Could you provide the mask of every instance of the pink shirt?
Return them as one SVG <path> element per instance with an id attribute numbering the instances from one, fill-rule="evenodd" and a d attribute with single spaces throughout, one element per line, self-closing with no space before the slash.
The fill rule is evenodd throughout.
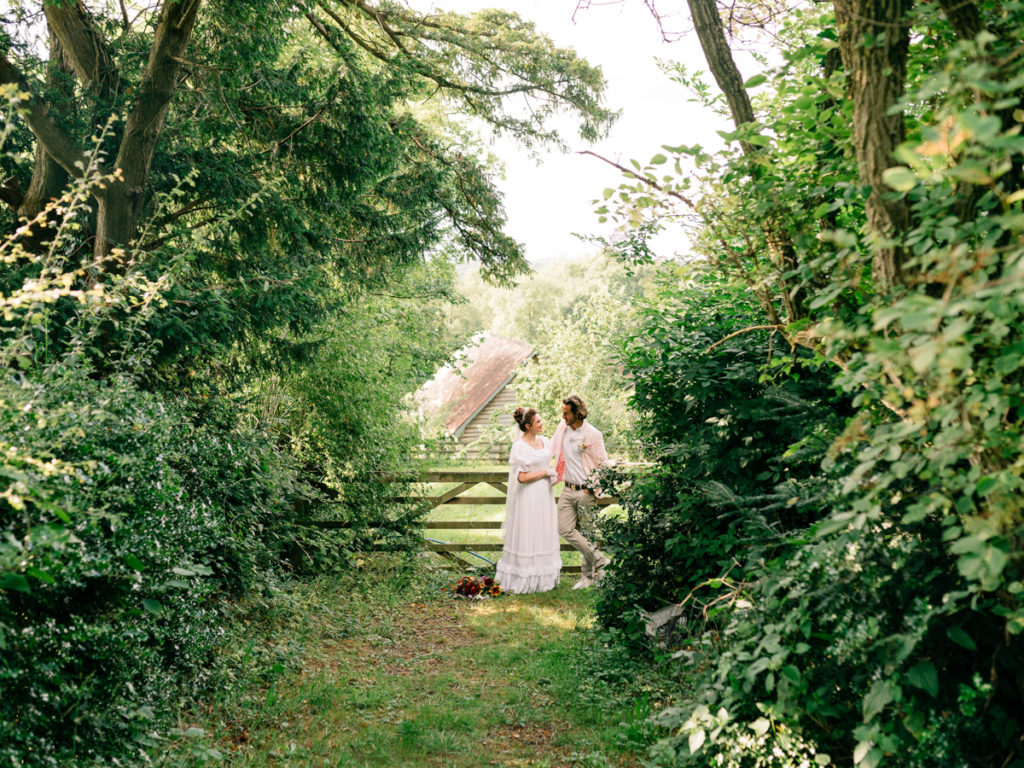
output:
<path id="1" fill-rule="evenodd" d="M 585 420 L 581 428 L 583 432 L 583 441 L 587 446 L 582 455 L 582 462 L 584 469 L 588 475 L 601 464 L 607 463 L 608 458 L 601 432 L 587 422 Z M 564 436 L 569 428 L 563 419 L 556 430 L 552 439 L 552 452 L 556 459 L 556 469 L 558 473 L 558 480 L 562 482 L 565 478 L 565 461 L 562 449 Z"/>

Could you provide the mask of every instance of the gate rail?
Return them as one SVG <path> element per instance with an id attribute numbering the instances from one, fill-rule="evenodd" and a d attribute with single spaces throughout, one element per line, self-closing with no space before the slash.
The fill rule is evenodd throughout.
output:
<path id="1" fill-rule="evenodd" d="M 432 496 L 414 495 L 410 494 L 392 497 L 388 501 L 404 503 L 425 502 L 430 510 L 445 506 L 474 505 L 505 505 L 507 496 L 507 471 L 471 469 L 430 471 L 415 475 L 391 476 L 391 480 L 397 482 L 422 483 L 457 483 L 455 487 Z M 434 552 L 455 566 L 462 568 L 475 567 L 472 564 L 455 553 L 500 552 L 504 546 L 498 541 L 484 541 L 461 543 L 434 541 L 424 535 L 424 547 L 429 551 Z M 501 530 L 503 523 L 499 521 L 431 521 L 423 522 L 422 528 L 426 531 L 457 530 Z M 502 495 L 462 495 L 482 484 L 499 491 Z M 322 528 L 338 528 L 344 526 L 334 521 L 310 521 L 310 525 Z M 597 497 L 598 507 L 605 507 L 617 503 L 617 499 L 610 497 Z M 569 565 L 562 568 L 563 573 L 579 573 L 582 567 L 578 565 Z M 560 551 L 574 551 L 570 544 L 560 543 Z"/>

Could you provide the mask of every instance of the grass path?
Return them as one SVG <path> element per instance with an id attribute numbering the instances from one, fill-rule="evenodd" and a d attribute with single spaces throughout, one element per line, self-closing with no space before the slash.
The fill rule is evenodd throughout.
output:
<path id="1" fill-rule="evenodd" d="M 640 764 L 631 747 L 649 709 L 613 690 L 593 668 L 588 636 L 577 631 L 591 625 L 591 593 L 572 590 L 569 577 L 552 593 L 471 601 L 451 599 L 440 590 L 448 577 L 428 573 L 408 576 L 393 572 L 367 572 L 357 577 L 326 579 L 302 587 L 290 611 L 266 635 L 268 643 L 295 648 L 286 671 L 275 674 L 267 684 L 229 695 L 182 720 L 181 730 L 195 735 L 179 739 L 160 764 L 173 766 L 218 764 L 283 768 L 293 766 L 529 766 L 538 768 L 631 766 Z"/>

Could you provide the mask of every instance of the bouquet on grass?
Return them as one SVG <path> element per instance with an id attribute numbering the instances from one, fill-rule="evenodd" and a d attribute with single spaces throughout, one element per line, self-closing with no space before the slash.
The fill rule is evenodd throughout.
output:
<path id="1" fill-rule="evenodd" d="M 502 594 L 501 586 L 493 578 L 487 577 L 470 577 L 466 576 L 442 590 L 449 592 L 455 597 L 465 599 L 483 599 L 489 597 L 496 597 Z"/>

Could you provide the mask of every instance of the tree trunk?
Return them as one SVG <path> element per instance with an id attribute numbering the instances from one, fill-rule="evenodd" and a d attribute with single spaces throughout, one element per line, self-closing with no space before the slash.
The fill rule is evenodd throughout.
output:
<path id="1" fill-rule="evenodd" d="M 144 201 L 152 162 L 166 113 L 175 92 L 183 54 L 195 25 L 202 0 L 167 0 L 162 8 L 146 68 L 137 90 L 132 110 L 127 118 L 115 165 L 120 177 L 99 194 L 95 254 L 97 258 L 106 258 L 113 248 L 127 245 L 135 236 L 137 220 Z"/>
<path id="2" fill-rule="evenodd" d="M 94 253 L 97 258 L 106 258 L 114 248 L 127 245 L 135 235 L 135 227 L 144 199 L 153 158 L 165 115 L 175 92 L 183 54 L 191 37 L 202 0 L 164 0 L 156 26 L 147 65 L 136 88 L 132 108 L 126 120 L 113 169 L 101 168 L 100 172 L 117 174 L 114 179 L 95 191 L 98 209 Z M 80 0 L 73 4 L 46 6 L 45 10 L 52 35 L 58 40 L 76 74 L 86 87 L 94 89 L 99 99 L 108 101 L 116 95 L 119 79 L 106 45 Z M 32 95 L 23 114 L 42 152 L 73 177 L 83 177 L 87 157 L 53 119 L 50 105 Z M 5 56 L 0 53 L 0 83 L 14 83 L 23 91 L 32 94 L 30 83 Z M 36 166 L 32 182 L 41 190 L 48 189 L 54 180 L 45 156 Z"/>
<path id="3" fill-rule="evenodd" d="M 872 264 L 872 273 L 878 290 L 885 291 L 903 280 L 904 251 L 899 242 L 909 227 L 909 210 L 905 199 L 894 195 L 882 181 L 883 172 L 894 164 L 893 152 L 904 139 L 904 120 L 901 112 L 889 113 L 903 92 L 909 43 L 909 26 L 905 20 L 914 0 L 834 0 L 843 61 L 847 68 L 854 107 L 854 146 L 861 179 L 871 190 L 866 205 L 866 217 L 871 234 L 877 239 Z"/>
<path id="4" fill-rule="evenodd" d="M 94 91 L 97 97 L 108 105 L 112 102 L 119 86 L 119 76 L 111 54 L 93 19 L 80 0 L 76 0 L 73 4 L 44 4 L 44 11 L 51 37 L 59 40 L 70 64 L 83 84 Z"/>
<path id="5" fill-rule="evenodd" d="M 29 186 L 17 208 L 18 216 L 31 220 L 40 214 L 53 198 L 59 197 L 68 181 L 70 175 L 45 149 L 41 142 L 36 142 L 34 165 Z M 73 97 L 71 84 L 72 68 L 58 39 L 51 33 L 49 43 L 49 56 L 47 76 L 47 91 L 52 92 L 63 92 L 68 99 Z M 48 241 L 53 230 L 40 229 L 34 231 L 33 235 L 22 243 L 26 250 L 33 251 Z"/>
<path id="6" fill-rule="evenodd" d="M 687 0 L 698 37 L 713 77 L 725 96 L 734 122 L 737 127 L 755 120 L 754 112 L 741 75 L 732 56 L 715 0 Z M 756 148 L 744 144 L 744 151 L 751 152 Z"/>
<path id="7" fill-rule="evenodd" d="M 736 128 L 755 121 L 755 115 L 740 72 L 732 56 L 715 0 L 687 0 L 697 34 L 713 77 L 725 96 Z M 780 273 L 778 289 L 788 324 L 806 316 L 800 289 L 790 286 L 782 275 L 795 269 L 797 265 L 796 252 L 789 234 L 776 222 L 769 219 L 761 223 L 765 232 L 770 258 Z M 757 146 L 741 140 L 741 146 L 745 154 L 753 155 L 761 151 Z"/>

